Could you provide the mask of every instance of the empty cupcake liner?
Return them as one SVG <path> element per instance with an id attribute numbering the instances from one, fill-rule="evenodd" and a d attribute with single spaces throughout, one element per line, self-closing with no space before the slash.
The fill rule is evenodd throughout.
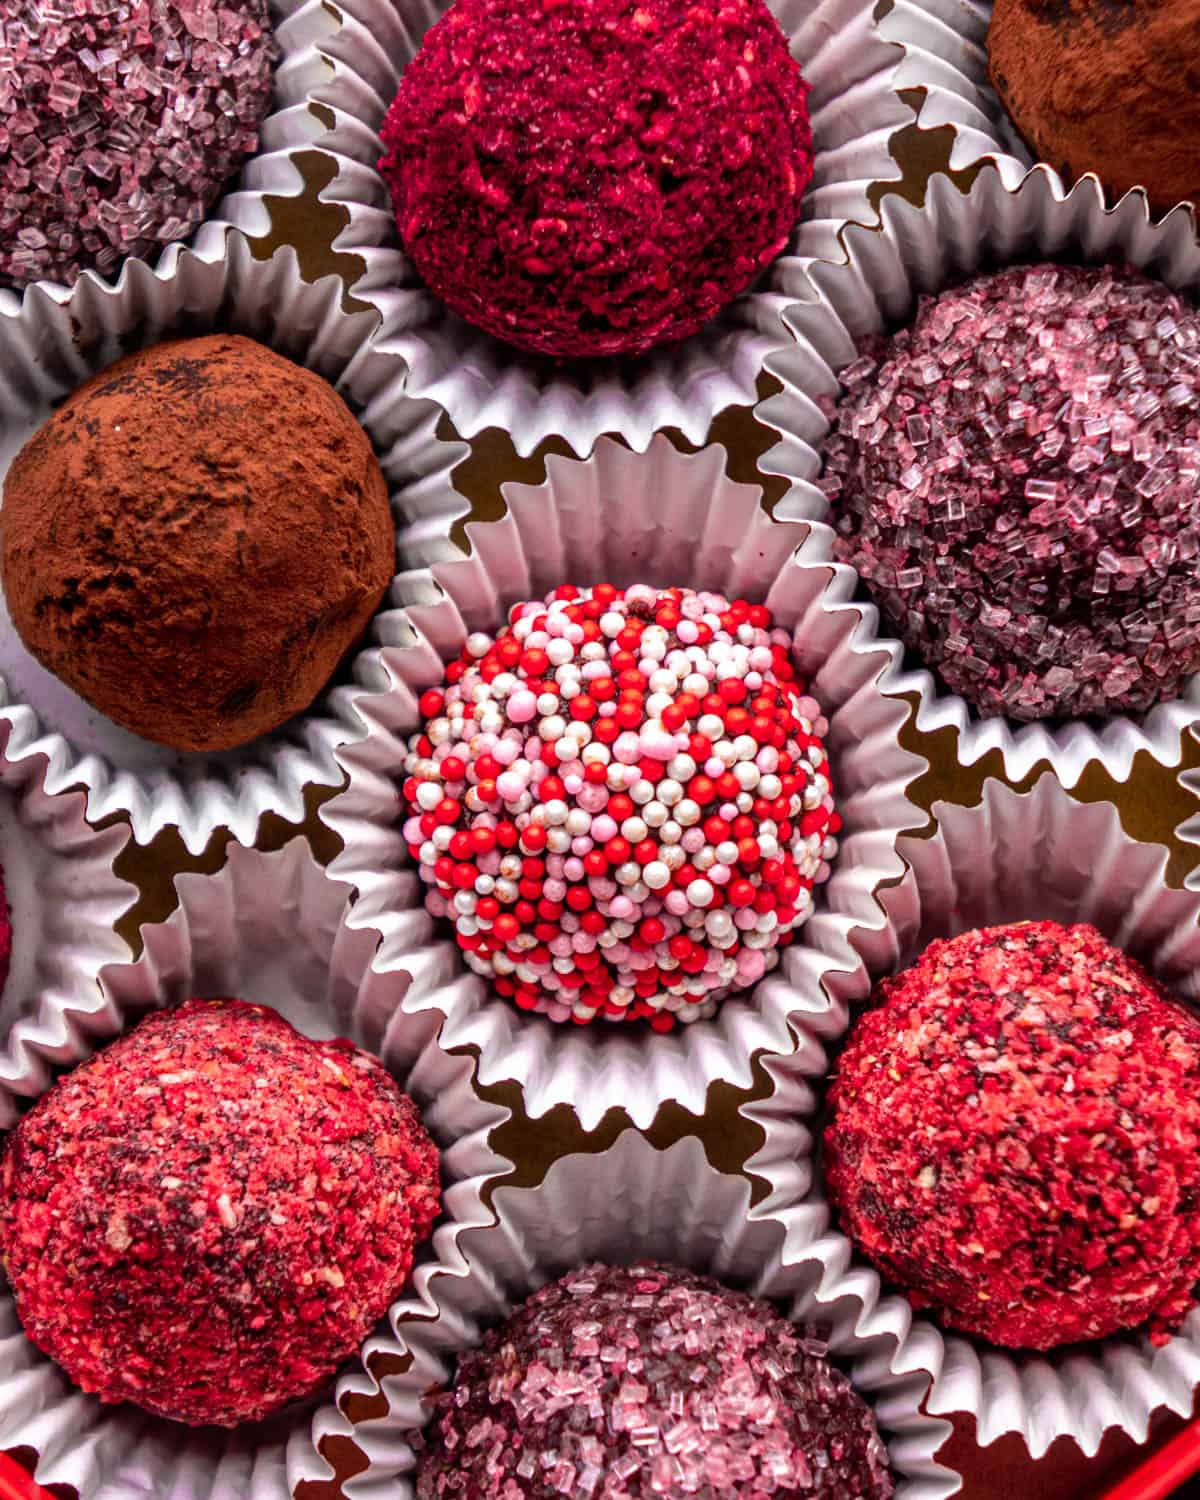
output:
<path id="1" fill-rule="evenodd" d="M 1097 181 L 1085 177 L 1068 193 L 1052 171 L 1038 166 L 1010 190 L 998 170 L 984 169 L 966 193 L 941 174 L 931 179 L 923 209 L 890 195 L 885 201 L 878 231 L 850 228 L 845 235 L 846 264 L 810 266 L 803 291 L 786 313 L 797 339 L 791 349 L 770 359 L 769 370 L 784 384 L 784 391 L 760 404 L 755 414 L 782 435 L 760 463 L 763 471 L 811 481 L 820 475 L 822 446 L 829 429 L 816 398 L 840 394 L 838 373 L 856 357 L 856 340 L 904 324 L 914 313 L 918 296 L 954 286 L 978 270 L 1042 259 L 1102 262 L 1121 258 L 1181 291 L 1200 290 L 1200 250 L 1190 213 L 1178 210 L 1152 224 L 1143 197 L 1132 193 L 1109 211 Z M 916 721 L 920 730 L 955 729 L 959 763 L 971 765 L 993 750 L 1001 754 L 1007 779 L 1020 780 L 1043 760 L 1067 786 L 1075 785 L 1088 762 L 1101 760 L 1118 781 L 1128 780 L 1134 756 L 1143 749 L 1168 766 L 1181 761 L 1181 733 L 1200 719 L 1200 679 L 1192 679 L 1183 697 L 1159 704 L 1142 718 L 1116 717 L 1098 726 L 1082 721 L 1023 724 L 979 717 L 960 696 L 949 693 L 927 670 L 912 674 L 920 697 Z M 776 514 L 792 514 L 786 499 Z M 828 518 L 828 505 L 814 514 Z"/>
<path id="2" fill-rule="evenodd" d="M 412 1500 L 414 1455 L 406 1437 L 428 1422 L 430 1390 L 453 1380 L 456 1359 L 545 1282 L 591 1261 L 627 1264 L 644 1257 L 691 1268 L 780 1305 L 785 1315 L 821 1336 L 873 1410 L 888 1448 L 899 1500 L 940 1500 L 957 1492 L 962 1481 L 935 1458 L 951 1429 L 920 1409 L 929 1377 L 894 1364 L 895 1347 L 860 1318 L 856 1297 L 836 1277 L 824 1279 L 810 1248 L 817 1225 L 805 1207 L 784 1205 L 788 1180 L 798 1173 L 796 1149 L 777 1189 L 754 1204 L 748 1178 L 718 1173 L 707 1163 L 700 1141 L 690 1137 L 660 1152 L 631 1130 L 601 1153 L 569 1155 L 555 1162 L 538 1188 L 500 1187 L 494 1195 L 495 1224 L 462 1230 L 437 1263 L 422 1267 L 411 1295 L 392 1308 L 393 1373 L 377 1386 L 388 1407 L 376 1420 L 345 1424 L 345 1433 L 366 1466 L 349 1489 L 360 1500 L 389 1495 Z"/>
<path id="3" fill-rule="evenodd" d="M 907 788 L 926 763 L 900 746 L 897 736 L 911 714 L 895 648 L 877 641 L 872 607 L 850 603 L 855 574 L 830 561 L 831 533 L 822 524 L 778 524 L 761 510 L 761 489 L 728 480 L 720 448 L 685 456 L 660 435 L 643 455 L 604 439 L 588 461 L 550 458 L 545 484 L 506 486 L 508 513 L 501 521 L 468 527 L 472 555 L 398 579 L 395 597 L 407 610 L 382 616 L 388 635 L 379 659 L 391 686 L 361 707 L 371 726 L 366 738 L 337 752 L 349 778 L 347 789 L 323 808 L 322 817 L 345 842 L 330 871 L 359 891 L 351 924 L 395 937 L 406 950 L 413 979 L 404 1008 L 437 1010 L 444 1018 L 444 1043 L 478 1050 L 483 1085 L 515 1078 L 532 1117 L 566 1103 L 589 1130 L 613 1107 L 644 1128 L 668 1100 L 702 1113 L 707 1090 L 717 1080 L 749 1088 L 755 1053 L 791 1050 L 794 1019 L 831 1036 L 846 1026 L 842 971 L 856 968 L 884 924 L 875 893 L 904 872 L 894 850 L 897 833 L 926 821 L 907 799 Z M 444 667 L 472 630 L 497 630 L 515 600 L 540 596 L 562 582 L 685 584 L 765 601 L 779 624 L 797 634 L 796 656 L 827 716 L 836 795 L 845 826 L 830 882 L 816 891 L 816 911 L 777 967 L 746 995 L 725 1000 L 714 1017 L 658 1036 L 639 1024 L 568 1026 L 520 1011 L 464 966 L 451 934 L 423 910 L 421 884 L 402 837 L 396 778 L 403 773 L 404 738 L 417 727 L 419 693 L 442 681 Z M 794 505 L 816 504 L 809 486 L 797 485 Z"/>
<path id="4" fill-rule="evenodd" d="M 215 876 L 183 875 L 177 883 L 180 906 L 167 923 L 142 928 L 143 952 L 136 962 L 108 963 L 101 971 L 102 1005 L 75 1013 L 50 999 L 37 1019 L 65 1020 L 58 1062 L 71 1066 L 155 1007 L 193 996 L 235 995 L 273 1007 L 310 1037 L 345 1036 L 379 1056 L 421 1108 L 423 1119 L 442 1151 L 444 1210 L 424 1256 L 437 1259 L 465 1228 L 491 1222 L 482 1197 L 487 1184 L 511 1168 L 488 1147 L 489 1131 L 507 1119 L 507 1111 L 481 1101 L 472 1086 L 472 1060 L 449 1055 L 439 1044 L 433 1019 L 400 1015 L 400 1000 L 409 981 L 386 941 L 347 928 L 344 920 L 348 891 L 322 873 L 302 840 L 270 856 L 232 846 L 225 867 Z M 23 1335 L 10 1296 L 0 1288 L 0 1451 L 19 1446 L 37 1453 L 36 1478 L 43 1486 L 68 1485 L 84 1500 L 111 1500 L 139 1493 L 175 1500 L 244 1496 L 249 1500 L 285 1500 L 303 1480 L 322 1477 L 326 1469 L 317 1449 L 343 1422 L 338 1408 L 365 1380 L 355 1360 L 338 1379 L 333 1394 L 294 1404 L 273 1418 L 227 1432 L 189 1427 L 151 1417 L 131 1405 L 106 1406 L 77 1390 Z M 0 1108 L 10 1112 L 15 1095 L 41 1092 L 49 1082 L 32 1067 L 23 1078 L 0 1080 Z"/>
<path id="5" fill-rule="evenodd" d="M 640 450 L 661 427 L 679 428 L 693 444 L 705 441 L 712 419 L 726 407 L 752 405 L 765 356 L 790 340 L 781 318 L 795 270 L 811 257 L 835 254 L 838 231 L 847 220 L 875 221 L 867 190 L 873 182 L 899 177 L 888 148 L 891 134 L 911 121 L 911 110 L 895 93 L 893 76 L 900 53 L 876 35 L 868 8 L 848 0 L 768 0 L 812 87 L 810 107 L 817 150 L 815 178 L 806 199 L 805 216 L 788 250 L 753 288 L 698 336 L 635 361 L 552 362 L 521 354 L 471 327 L 424 289 L 407 259 L 401 278 L 409 314 L 407 324 L 387 345 L 405 358 L 408 392 L 443 404 L 460 434 L 469 439 L 490 426 L 508 431 L 521 454 L 531 453 L 546 438 L 559 437 L 578 455 L 587 454 L 600 434 L 616 434 Z M 338 16 L 338 30 L 321 41 L 321 53 L 334 64 L 333 76 L 311 94 L 334 122 L 321 144 L 371 171 L 371 190 L 351 210 L 393 241 L 395 233 L 387 187 L 373 170 L 380 154 L 378 132 L 406 66 L 449 0 L 339 0 L 336 6 L 309 0 Z"/>
<path id="6" fill-rule="evenodd" d="M 400 364 L 371 340 L 382 321 L 403 316 L 390 293 L 347 312 L 340 278 L 303 281 L 294 251 L 283 249 L 266 261 L 256 260 L 244 236 L 231 234 L 226 255 L 211 262 L 188 250 L 155 272 L 142 262 L 128 261 L 115 285 L 85 276 L 66 297 L 33 287 L 18 306 L 0 312 L 0 483 L 18 449 L 69 391 L 128 350 L 171 336 L 229 329 L 258 339 L 330 380 L 365 424 L 388 478 L 400 516 L 428 490 L 449 490 L 449 474 L 466 449 L 436 440 L 437 409 L 398 395 L 392 387 Z M 340 784 L 333 748 L 363 732 L 354 705 L 370 675 L 370 649 L 361 652 L 346 680 L 278 730 L 236 750 L 219 754 L 181 753 L 149 742 L 115 725 L 54 677 L 25 650 L 0 599 L 0 721 L 10 726 L 7 754 L 16 761 L 35 754 L 47 758 L 46 787 L 51 793 L 78 786 L 85 790 L 90 821 L 128 814 L 140 843 L 173 824 L 189 851 L 201 851 L 214 831 L 225 827 L 242 842 L 253 843 L 261 816 L 269 810 L 294 823 L 304 816 L 306 787 Z"/>
<path id="7" fill-rule="evenodd" d="M 1200 1001 L 1200 895 L 1166 886 L 1167 849 L 1128 837 L 1112 804 L 1078 802 L 1049 774 L 1024 793 L 987 780 L 980 804 L 969 808 L 938 802 L 933 807 L 938 829 L 931 836 L 902 838 L 898 847 L 910 870 L 903 901 L 885 897 L 896 961 L 869 967 L 870 982 L 911 965 L 931 941 L 976 928 L 1027 919 L 1091 923 L 1185 1001 Z M 1109 1429 L 1116 1428 L 1138 1443 L 1147 1441 L 1150 1416 L 1161 1407 L 1188 1416 L 1200 1377 L 1200 1311 L 1161 1349 L 1137 1333 L 1097 1342 L 1091 1349 L 1025 1355 L 941 1330 L 884 1284 L 835 1226 L 830 1238 L 841 1243 L 840 1252 L 829 1251 L 831 1263 L 854 1280 L 865 1306 L 876 1311 L 878 1327 L 897 1342 L 904 1368 L 925 1368 L 934 1378 L 924 1408 L 936 1416 L 967 1414 L 974 1418 L 978 1443 L 986 1446 L 1005 1433 L 1018 1432 L 1036 1460 L 1059 1438 L 1068 1438 L 1092 1457 Z M 824 1207 L 826 1200 L 818 1161 L 809 1207 Z M 795 1065 L 786 1059 L 775 1072 L 787 1076 Z M 866 1001 L 867 990 L 850 997 Z"/>

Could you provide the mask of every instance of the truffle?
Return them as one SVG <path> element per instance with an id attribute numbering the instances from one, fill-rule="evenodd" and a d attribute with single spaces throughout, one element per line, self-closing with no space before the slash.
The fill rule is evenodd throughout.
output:
<path id="1" fill-rule="evenodd" d="M 825 1346 L 807 1338 L 766 1304 L 687 1271 L 644 1263 L 628 1268 L 588 1266 L 544 1287 L 459 1361 L 454 1390 L 437 1398 L 431 1430 L 418 1440 L 417 1500 L 559 1500 L 563 1496 L 603 1496 L 610 1500 L 685 1500 L 717 1494 L 727 1500 L 888 1500 L 895 1492 L 886 1453 L 869 1408 L 824 1356 Z"/>
<path id="2" fill-rule="evenodd" d="M 822 484 L 834 510 L 837 558 L 856 567 L 887 620 L 909 646 L 982 715 L 1024 720 L 1140 712 L 1182 693 L 1200 655 L 1200 315 L 1168 288 L 1130 270 L 1041 264 L 985 275 L 920 303 L 914 323 L 889 338 L 868 339 L 841 378 L 845 394 L 831 416 Z"/>
<path id="3" fill-rule="evenodd" d="M 1047 1349 L 1143 1326 L 1161 1344 L 1194 1305 L 1200 1273 L 1200 1021 L 1091 926 L 1028 922 L 976 931 L 930 945 L 912 968 L 880 985 L 874 1007 L 855 1024 L 831 1088 L 825 1142 L 827 1184 L 845 1231 L 885 1277 L 949 1326 L 1011 1348 Z"/>
<path id="4" fill-rule="evenodd" d="M 25 1331 L 78 1385 L 106 1402 L 131 1401 L 155 1414 L 191 1424 L 231 1426 L 260 1417 L 319 1388 L 359 1345 L 407 1281 L 415 1244 L 429 1232 L 439 1201 L 437 1154 L 412 1105 L 380 1063 L 344 1042 L 309 1042 L 269 1008 L 221 999 L 157 1013 L 56 1084 L 12 1132 L 0 1157 L 0 1253 Z"/>
<path id="5" fill-rule="evenodd" d="M 601 586 L 558 588 L 543 601 L 518 604 L 500 635 L 473 634 L 447 670 L 445 688 L 429 690 L 419 701 L 424 727 L 410 739 L 402 796 L 408 812 L 402 833 L 427 885 L 427 909 L 451 919 L 468 964 L 518 1005 L 564 1022 L 649 1020 L 658 1031 L 709 1016 L 726 994 L 755 984 L 812 912 L 812 885 L 827 877 L 840 820 L 834 808 L 821 712 L 790 665 L 791 640 L 763 606 L 685 589 Z"/>
<path id="6" fill-rule="evenodd" d="M 4 589 L 13 622 L 32 655 L 111 719 L 144 737 L 183 750 L 224 750 L 264 734 L 313 703 L 378 606 L 394 573 L 394 535 L 387 486 L 368 439 L 335 390 L 322 379 L 245 337 L 216 335 L 163 343 L 124 358 L 86 383 L 39 429 L 16 457 L 5 481 L 2 527 Z"/>
<path id="7" fill-rule="evenodd" d="M 21 286 L 44 277 L 68 283 L 89 266 L 108 274 L 127 256 L 149 256 L 160 246 L 189 237 L 258 142 L 259 125 L 271 105 L 273 68 L 279 52 L 271 31 L 267 0 L 26 0 L 12 0 L 4 7 L 6 27 L 0 34 L 0 280 Z"/>
<path id="8" fill-rule="evenodd" d="M 1056 168 L 1069 180 L 1088 172 L 1095 173 L 1114 197 L 1143 186 L 1154 209 L 1165 212 L 1182 201 L 1200 201 L 1200 0 L 996 0 L 988 34 L 989 76 L 1016 127 L 1035 155 Z"/>
<path id="9" fill-rule="evenodd" d="M 692 335 L 749 286 L 789 242 L 813 168 L 806 85 L 764 0 L 492 0 L 459 0 L 430 32 L 407 69 L 384 124 L 381 171 L 390 184 L 403 243 L 430 288 L 473 324 L 522 349 L 554 357 L 632 355 Z"/>
<path id="10" fill-rule="evenodd" d="M 13 940 L 13 931 L 10 907 L 7 898 L 3 872 L 0 868 L 0 996 L 2 996 L 7 980 L 11 963 Z"/>

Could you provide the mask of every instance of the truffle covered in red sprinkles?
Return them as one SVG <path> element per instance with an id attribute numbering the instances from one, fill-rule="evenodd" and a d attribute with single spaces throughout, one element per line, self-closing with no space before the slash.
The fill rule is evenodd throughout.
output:
<path id="1" fill-rule="evenodd" d="M 513 345 L 552 357 L 633 354 L 691 335 L 747 287 L 788 244 L 813 167 L 806 85 L 765 0 L 459 0 L 428 34 L 406 73 L 384 124 L 382 173 L 390 183 L 403 242 L 429 286 L 467 319 Z"/>
<path id="2" fill-rule="evenodd" d="M 541 1289 L 459 1363 L 454 1389 L 438 1398 L 432 1428 L 418 1436 L 417 1500 L 701 1500 L 888 1500 L 895 1492 L 885 1449 L 867 1405 L 824 1356 L 824 1345 L 804 1336 L 766 1304 L 687 1271 L 645 1263 L 628 1268 L 586 1266 Z"/>
<path id="3" fill-rule="evenodd" d="M 148 256 L 160 245 L 187 238 L 201 222 L 231 176 L 257 148 L 259 124 L 271 105 L 274 62 L 278 54 L 266 0 L 9 0 L 0 19 L 0 281 L 22 286 L 43 277 L 68 282 L 87 266 L 111 273 L 126 256 Z"/>
<path id="4" fill-rule="evenodd" d="M 878 1006 L 857 1021 L 831 1087 L 825 1143 L 829 1190 L 848 1234 L 883 1274 L 948 1325 L 1002 1345 L 1041 1350 L 1144 1326 L 1160 1344 L 1194 1305 L 1200 1274 L 1200 1021 L 1090 926 L 1034 922 L 985 929 L 931 944 L 912 968 L 881 985 Z"/>
<path id="5" fill-rule="evenodd" d="M 312 1042 L 269 1009 L 224 999 L 159 1012 L 57 1083 L 13 1131 L 0 1158 L 0 1253 L 26 1332 L 82 1388 L 108 1402 L 131 1401 L 158 1415 L 189 1423 L 231 1425 L 258 1418 L 322 1385 L 363 1340 L 409 1277 L 415 1242 L 427 1234 L 438 1206 L 438 1156 L 411 1103 L 377 1061 L 344 1042 Z"/>
<path id="6" fill-rule="evenodd" d="M 517 604 L 500 635 L 473 634 L 447 672 L 445 687 L 427 692 L 419 702 L 424 727 L 409 741 L 403 834 L 429 888 L 429 911 L 451 919 L 468 963 L 520 1006 L 562 1021 L 650 1019 L 656 1030 L 709 1016 L 723 997 L 760 979 L 811 912 L 813 884 L 826 878 L 837 831 L 821 710 L 796 678 L 788 633 L 775 627 L 766 607 L 690 589 L 559 587 L 543 601 Z"/>
<path id="7" fill-rule="evenodd" d="M 845 389 L 827 445 L 823 485 L 835 510 L 838 558 L 856 567 L 893 627 L 979 714 L 1024 720 L 1142 712 L 1179 694 L 1200 657 L 1200 313 L 1161 283 L 1131 271 L 1042 264 L 979 277 L 962 287 L 922 301 L 914 324 L 889 339 L 870 339 L 841 378 Z"/>

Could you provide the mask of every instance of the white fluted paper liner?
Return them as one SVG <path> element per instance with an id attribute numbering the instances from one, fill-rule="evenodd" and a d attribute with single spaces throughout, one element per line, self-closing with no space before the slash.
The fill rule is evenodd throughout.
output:
<path id="1" fill-rule="evenodd" d="M 884 924 L 875 893 L 904 872 L 893 847 L 899 831 L 926 821 L 907 798 L 907 788 L 926 764 L 897 741 L 910 712 L 897 649 L 874 636 L 874 608 L 850 603 L 856 575 L 830 560 L 832 535 L 823 524 L 773 523 L 761 508 L 761 489 L 728 480 L 720 448 L 685 456 L 660 435 L 642 455 L 605 438 L 587 461 L 550 458 L 544 484 L 505 486 L 508 513 L 501 521 L 468 527 L 472 555 L 398 579 L 395 598 L 407 611 L 388 615 L 380 659 L 391 686 L 362 706 L 371 727 L 365 739 L 337 752 L 349 784 L 321 813 L 345 844 L 330 871 L 359 890 L 351 925 L 395 936 L 408 953 L 413 980 L 404 1008 L 438 1010 L 445 1018 L 444 1043 L 478 1049 L 482 1083 L 516 1079 L 532 1117 L 569 1103 L 588 1129 L 612 1106 L 644 1128 L 670 1099 L 701 1114 L 709 1085 L 718 1080 L 747 1088 L 755 1052 L 792 1050 L 790 1023 L 799 1014 L 826 1036 L 846 1026 L 845 991 Z M 780 626 L 797 633 L 796 659 L 828 717 L 835 798 L 845 824 L 831 880 L 816 891 L 816 911 L 776 968 L 745 996 L 724 1000 L 713 1018 L 655 1036 L 636 1024 L 561 1025 L 521 1011 L 466 969 L 450 934 L 423 911 L 421 883 L 406 854 L 396 788 L 421 692 L 437 683 L 471 630 L 498 630 L 512 602 L 543 595 L 559 583 L 688 585 L 764 601 Z M 821 498 L 808 486 L 795 486 L 798 509 Z"/>
<path id="2" fill-rule="evenodd" d="M 641 450 L 658 428 L 677 427 L 694 443 L 704 442 L 713 417 L 729 406 L 752 404 L 765 355 L 789 341 L 781 316 L 795 269 L 811 257 L 835 254 L 839 229 L 847 220 L 875 221 L 867 191 L 873 183 L 900 175 L 889 153 L 890 136 L 912 120 L 911 111 L 895 93 L 893 75 L 900 53 L 876 34 L 868 8 L 854 0 L 768 0 L 812 88 L 810 107 L 816 151 L 815 177 L 806 197 L 803 219 L 786 251 L 756 286 L 694 338 L 634 361 L 603 360 L 557 363 L 524 354 L 473 328 L 423 288 L 408 260 L 402 279 L 409 315 L 408 325 L 388 345 L 405 357 L 408 392 L 443 404 L 461 435 L 470 438 L 489 427 L 505 429 L 523 455 L 551 436 L 561 437 L 576 454 L 586 455 L 601 434 L 615 434 Z M 374 171 L 381 149 L 377 135 L 407 64 L 450 0 L 337 0 L 338 31 L 322 41 L 322 52 L 334 65 L 333 77 L 311 95 L 334 120 L 321 144 L 371 171 L 371 192 L 354 207 L 392 240 L 395 233 L 387 187 Z"/>
<path id="3" fill-rule="evenodd" d="M 1155 225 L 1140 194 L 1129 194 L 1110 211 L 1094 178 L 1084 178 L 1068 193 L 1051 170 L 1038 166 L 1010 190 L 997 170 L 984 169 L 966 194 L 941 174 L 931 179 L 923 209 L 892 196 L 885 199 L 878 231 L 850 228 L 843 237 L 847 262 L 811 266 L 802 293 L 785 314 L 797 337 L 791 349 L 769 360 L 769 369 L 785 386 L 784 392 L 759 404 L 755 415 L 781 433 L 781 441 L 760 461 L 763 471 L 811 481 L 821 473 L 821 449 L 829 429 L 816 398 L 839 395 L 838 372 L 855 358 L 857 339 L 903 325 L 914 315 L 918 296 L 954 286 L 977 271 L 1041 259 L 1103 262 L 1122 258 L 1181 292 L 1200 291 L 1200 249 L 1190 212 L 1177 210 Z M 1073 786 L 1090 760 L 1101 760 L 1119 781 L 1127 780 L 1135 753 L 1145 749 L 1167 766 L 1181 761 L 1181 734 L 1200 719 L 1200 678 L 1192 678 L 1183 697 L 1161 703 L 1140 719 L 1116 716 L 1097 727 L 1083 721 L 1020 724 L 999 718 L 980 719 L 960 696 L 949 693 L 928 671 L 910 674 L 920 693 L 917 721 L 921 730 L 956 728 L 959 762 L 970 765 L 993 749 L 1002 753 L 1007 779 L 1020 781 L 1040 761 L 1048 762 L 1065 785 Z M 803 514 L 829 515 L 828 505 Z M 788 500 L 776 513 L 792 515 Z"/>
<path id="4" fill-rule="evenodd" d="M 66 394 L 127 350 L 168 336 L 222 329 L 255 337 L 331 381 L 358 415 L 379 454 L 401 517 L 428 492 L 449 491 L 449 474 L 465 452 L 464 446 L 437 441 L 437 409 L 394 392 L 398 361 L 371 341 L 382 321 L 404 316 L 391 294 L 382 294 L 355 312 L 344 310 L 344 283 L 332 275 L 312 284 L 302 279 L 294 251 L 281 249 L 269 261 L 256 261 L 244 236 L 233 233 L 225 255 L 213 262 L 183 250 L 166 270 L 128 261 L 115 285 L 84 276 L 66 298 L 32 287 L 19 305 L 0 309 L 0 485 L 18 449 Z M 82 785 L 90 821 L 127 813 L 138 841 L 147 842 L 163 827 L 175 825 L 189 850 L 201 851 L 215 829 L 228 828 L 239 841 L 253 843 L 261 816 L 269 810 L 294 823 L 304 816 L 306 787 L 338 785 L 341 778 L 332 750 L 363 731 L 354 706 L 371 674 L 370 650 L 362 651 L 344 681 L 279 730 L 225 753 L 183 753 L 153 744 L 115 725 L 59 681 L 25 650 L 0 599 L 0 720 L 11 726 L 7 753 L 14 760 L 37 754 L 49 759 L 45 785 L 51 793 Z"/>
<path id="5" fill-rule="evenodd" d="M 138 961 L 107 965 L 102 971 L 103 1006 L 68 1028 L 58 1062 L 74 1065 L 95 1045 L 126 1029 L 156 1005 L 178 1003 L 193 995 L 232 995 L 274 1007 L 308 1036 L 346 1036 L 380 1057 L 415 1101 L 440 1149 L 445 1196 L 435 1244 L 451 1241 L 466 1227 L 491 1221 L 480 1196 L 488 1183 L 511 1168 L 488 1147 L 489 1132 L 507 1118 L 507 1111 L 481 1101 L 473 1089 L 471 1059 L 451 1056 L 440 1046 L 432 1019 L 400 1015 L 399 1003 L 408 982 L 388 943 L 347 928 L 344 920 L 348 891 L 319 870 L 302 839 L 269 856 L 232 845 L 226 866 L 215 876 L 184 875 L 176 882 L 181 905 L 168 922 L 143 928 L 144 951 Z M 36 1450 L 39 1483 L 72 1485 L 84 1500 L 128 1500 L 129 1495 L 154 1495 L 166 1500 L 285 1500 L 298 1483 L 326 1472 L 315 1445 L 342 1421 L 331 1395 L 296 1403 L 272 1419 L 228 1432 L 189 1428 L 149 1416 L 133 1406 L 106 1407 L 78 1390 L 23 1336 L 8 1292 L 0 1289 L 0 1451 L 18 1445 Z M 12 1103 L 12 1094 L 38 1092 L 47 1082 L 32 1071 L 20 1081 L 0 1080 L 0 1110 Z M 333 1393 L 338 1400 L 364 1382 L 353 1360 Z"/>

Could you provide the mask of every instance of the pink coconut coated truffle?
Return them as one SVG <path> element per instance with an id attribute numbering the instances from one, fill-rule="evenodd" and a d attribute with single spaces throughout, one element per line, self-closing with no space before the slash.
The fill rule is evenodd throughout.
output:
<path id="1" fill-rule="evenodd" d="M 814 169 L 806 86 L 781 30 L 761 0 L 457 0 L 410 63 L 384 124 L 382 173 L 390 184 L 403 242 L 430 288 L 471 322 L 521 349 L 557 357 L 632 355 L 692 335 L 749 286 L 788 243 Z"/>

